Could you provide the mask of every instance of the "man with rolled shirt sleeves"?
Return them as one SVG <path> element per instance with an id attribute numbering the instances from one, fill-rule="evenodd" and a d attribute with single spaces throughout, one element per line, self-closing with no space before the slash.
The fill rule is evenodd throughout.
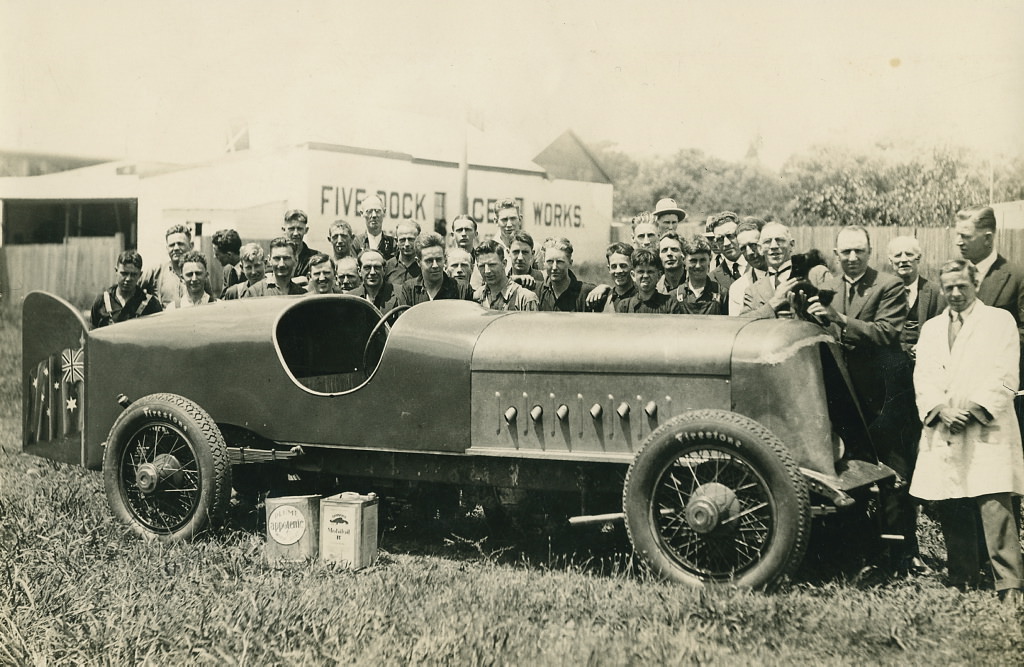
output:
<path id="1" fill-rule="evenodd" d="M 843 349 L 847 368 L 880 460 L 909 482 L 916 458 L 917 440 L 902 428 L 910 416 L 915 414 L 913 386 L 903 374 L 894 371 L 900 368 L 906 358 L 900 346 L 900 335 L 908 312 L 906 294 L 902 280 L 890 274 L 880 273 L 868 264 L 871 250 L 870 237 L 866 228 L 852 224 L 841 229 L 837 236 L 834 252 L 842 271 L 833 277 L 835 298 L 826 307 L 813 296 L 806 312 L 823 322 Z M 890 544 L 891 566 L 899 573 L 919 567 L 916 533 L 916 511 L 904 484 L 888 494 L 883 512 L 889 526 L 904 538 Z"/>
<path id="2" fill-rule="evenodd" d="M 573 259 L 573 246 L 567 238 L 549 239 L 543 246 L 545 269 L 547 276 L 538 293 L 541 311 L 582 312 L 593 312 L 586 302 L 587 295 L 596 287 L 591 283 L 580 281 L 571 270 Z"/>
<path id="3" fill-rule="evenodd" d="M 355 239 L 354 251 L 360 254 L 363 250 L 372 249 L 378 251 L 386 261 L 395 255 L 397 248 L 397 239 L 383 232 L 383 223 L 386 210 L 382 199 L 374 194 L 365 198 L 361 204 L 361 210 L 365 220 L 366 232 Z"/>
<path id="4" fill-rule="evenodd" d="M 415 243 L 415 251 L 421 270 L 421 275 L 404 283 L 398 297 L 397 305 L 407 305 L 412 306 L 429 301 L 444 299 L 472 300 L 472 294 L 468 283 L 456 280 L 445 273 L 445 250 L 443 237 L 433 232 L 428 232 L 419 236 Z"/>
<path id="5" fill-rule="evenodd" d="M 419 223 L 411 220 L 403 220 L 396 226 L 396 234 L 397 250 L 395 256 L 387 261 L 385 267 L 385 279 L 395 285 L 397 291 L 409 280 L 420 277 L 421 273 L 420 265 L 417 259 L 415 244 L 421 230 Z"/>

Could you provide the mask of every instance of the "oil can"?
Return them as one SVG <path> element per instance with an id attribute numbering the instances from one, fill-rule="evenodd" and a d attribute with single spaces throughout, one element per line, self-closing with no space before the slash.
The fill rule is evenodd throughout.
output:
<path id="1" fill-rule="evenodd" d="M 320 502 L 320 555 L 325 562 L 338 562 L 352 569 L 357 570 L 372 564 L 376 560 L 378 548 L 377 541 L 378 514 L 379 502 L 375 493 L 363 495 L 353 492 L 346 492 L 323 498 Z"/>
<path id="2" fill-rule="evenodd" d="M 267 520 L 267 541 L 266 550 L 268 562 L 272 564 L 307 561 L 317 558 L 319 543 L 318 539 L 320 500 L 320 495 L 301 495 L 297 496 L 268 496 L 265 501 Z"/>

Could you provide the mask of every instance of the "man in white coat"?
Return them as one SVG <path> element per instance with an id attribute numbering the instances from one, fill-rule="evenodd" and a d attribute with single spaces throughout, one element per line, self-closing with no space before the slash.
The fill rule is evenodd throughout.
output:
<path id="1" fill-rule="evenodd" d="M 983 553 L 979 553 L 979 532 L 983 534 L 995 587 L 1000 598 L 1019 605 L 1024 587 L 1024 564 L 1011 497 L 1024 494 L 1024 454 L 1013 405 L 1015 389 L 1018 385 L 1020 345 L 1016 322 L 1008 312 L 987 306 L 977 299 L 977 271 L 973 264 L 965 260 L 953 260 L 940 269 L 939 282 L 949 307 L 923 325 L 918 344 L 914 381 L 918 411 L 924 425 L 916 468 L 910 490 L 912 496 L 935 502 L 946 544 L 950 583 L 961 588 L 978 586 Z"/>

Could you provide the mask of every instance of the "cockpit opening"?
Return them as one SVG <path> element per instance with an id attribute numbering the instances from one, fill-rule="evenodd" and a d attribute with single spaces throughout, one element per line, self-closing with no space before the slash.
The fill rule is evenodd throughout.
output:
<path id="1" fill-rule="evenodd" d="M 368 302 L 356 297 L 303 298 L 281 316 L 275 329 L 275 340 L 282 360 L 288 371 L 299 384 L 313 392 L 329 394 L 343 393 L 359 387 L 375 369 L 364 366 L 369 363 L 375 367 L 381 355 L 365 355 L 367 344 L 382 315 Z M 382 338 L 378 332 L 374 338 Z"/>

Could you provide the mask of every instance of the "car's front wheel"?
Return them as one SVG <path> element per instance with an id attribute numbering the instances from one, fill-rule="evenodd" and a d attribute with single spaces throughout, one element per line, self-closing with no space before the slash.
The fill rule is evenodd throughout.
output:
<path id="1" fill-rule="evenodd" d="M 798 565 L 805 551 L 810 527 L 810 509 L 806 485 L 792 457 L 778 438 L 757 422 L 741 415 L 719 410 L 700 410 L 677 416 L 650 434 L 627 473 L 623 502 L 628 532 L 635 551 L 656 573 L 668 579 L 695 586 L 728 585 L 756 588 L 769 588 Z"/>
<path id="2" fill-rule="evenodd" d="M 225 442 L 219 429 L 210 416 L 194 402 L 175 394 L 153 394 L 134 401 L 116 420 L 108 436 L 103 464 L 104 487 L 109 506 L 115 517 L 126 523 L 139 535 L 167 541 L 189 540 L 221 520 L 230 502 L 231 472 Z"/>

